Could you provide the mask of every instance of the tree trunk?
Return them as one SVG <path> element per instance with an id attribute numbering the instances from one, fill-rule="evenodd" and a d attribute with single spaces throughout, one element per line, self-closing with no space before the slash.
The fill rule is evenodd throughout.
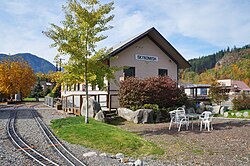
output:
<path id="1" fill-rule="evenodd" d="M 85 120 L 85 124 L 87 124 L 89 122 L 88 119 L 89 106 L 88 102 L 89 104 L 89 101 L 88 96 L 89 98 L 88 91 L 88 84 L 87 71 L 88 73 L 87 65 L 87 61 L 86 59 L 85 66 L 85 81 L 86 83 L 85 84 L 86 88 L 85 86 L 86 94 L 86 111 Z"/>

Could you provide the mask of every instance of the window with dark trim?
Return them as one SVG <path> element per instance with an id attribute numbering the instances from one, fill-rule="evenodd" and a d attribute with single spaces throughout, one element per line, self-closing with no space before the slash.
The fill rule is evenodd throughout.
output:
<path id="1" fill-rule="evenodd" d="M 135 77 L 135 67 L 128 67 L 130 68 L 125 68 L 124 71 L 124 75 L 125 79 L 127 77 Z"/>
<path id="2" fill-rule="evenodd" d="M 166 69 L 158 69 L 158 76 L 168 76 L 168 70 Z"/>

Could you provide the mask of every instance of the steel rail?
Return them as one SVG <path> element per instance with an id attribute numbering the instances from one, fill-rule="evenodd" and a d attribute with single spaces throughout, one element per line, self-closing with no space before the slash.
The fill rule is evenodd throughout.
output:
<path id="1" fill-rule="evenodd" d="M 55 136 L 47 126 L 42 120 L 35 109 L 31 110 L 32 113 L 34 118 L 43 132 L 46 136 L 51 144 L 60 155 L 70 164 L 74 166 L 77 165 L 77 166 L 79 165 L 88 166 L 85 164 L 77 158 L 69 151 L 65 148 L 65 147 Z M 76 161 L 74 161 L 70 160 L 68 156 L 70 156 L 72 160 L 72 158 Z M 62 148 L 60 151 L 58 147 L 60 147 Z M 64 155 L 68 155 L 66 156 Z"/>
<path id="2" fill-rule="evenodd" d="M 35 150 L 27 144 L 20 138 L 15 130 L 15 123 L 16 115 L 17 113 L 15 109 L 14 112 L 11 111 L 9 119 L 7 123 L 7 132 L 13 143 L 26 154 L 31 158 L 33 159 L 41 165 L 45 166 L 49 165 L 49 163 L 53 165 L 59 166 L 59 165 L 46 157 L 42 155 L 37 151 Z M 39 155 L 39 160 L 38 158 Z M 39 161 L 42 160 L 44 161 Z M 30 152 L 31 150 L 32 152 Z M 33 154 L 31 153 L 33 152 Z M 21 144 L 23 145 L 20 145 Z"/>

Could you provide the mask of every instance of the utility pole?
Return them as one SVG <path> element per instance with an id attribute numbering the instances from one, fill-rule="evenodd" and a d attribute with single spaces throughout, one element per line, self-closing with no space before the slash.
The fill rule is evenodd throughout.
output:
<path id="1" fill-rule="evenodd" d="M 66 60 L 65 59 L 59 58 L 58 60 L 54 61 L 56 64 L 56 72 L 59 71 L 63 70 L 62 69 L 62 60 Z"/>
<path id="2" fill-rule="evenodd" d="M 62 60 L 66 60 L 61 58 L 59 60 L 59 71 L 63 70 L 62 69 Z"/>

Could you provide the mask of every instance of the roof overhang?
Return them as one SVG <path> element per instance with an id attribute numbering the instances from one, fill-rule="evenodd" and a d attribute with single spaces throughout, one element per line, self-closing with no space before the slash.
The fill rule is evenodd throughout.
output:
<path id="1" fill-rule="evenodd" d="M 138 41 L 145 37 L 149 37 L 160 49 L 176 63 L 179 69 L 183 69 L 191 67 L 190 63 L 168 42 L 154 27 L 150 29 L 122 43 L 121 43 L 115 47 L 113 47 L 113 51 L 108 55 L 111 57 L 115 56 L 122 51 Z"/>

